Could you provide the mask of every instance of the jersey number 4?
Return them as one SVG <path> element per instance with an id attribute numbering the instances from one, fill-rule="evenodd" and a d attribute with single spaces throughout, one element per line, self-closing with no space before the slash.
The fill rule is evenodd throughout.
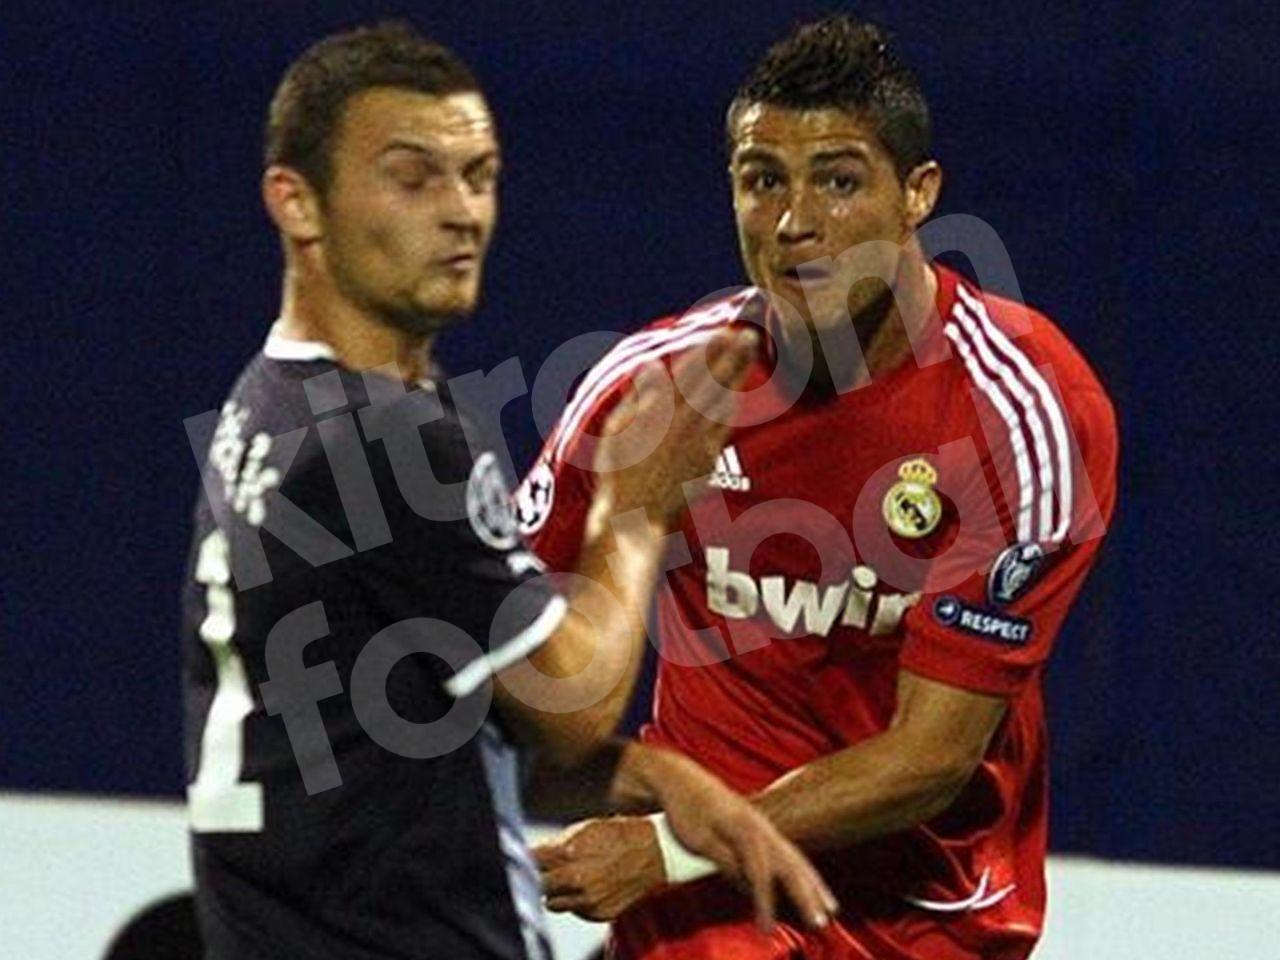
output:
<path id="1" fill-rule="evenodd" d="M 244 664 L 232 641 L 236 626 L 228 541 L 222 531 L 216 529 L 201 542 L 196 564 L 195 579 L 206 588 L 206 615 L 198 630 L 216 665 L 216 688 L 203 731 L 196 778 L 186 789 L 191 829 L 197 832 L 257 832 L 263 830 L 263 789 L 260 783 L 240 782 L 244 750 L 243 720 L 253 711 L 253 701 Z"/>

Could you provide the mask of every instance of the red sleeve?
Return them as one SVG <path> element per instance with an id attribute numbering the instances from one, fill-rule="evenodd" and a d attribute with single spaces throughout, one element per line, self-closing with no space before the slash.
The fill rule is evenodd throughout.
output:
<path id="1" fill-rule="evenodd" d="M 929 574 L 922 599 L 904 618 L 906 636 L 899 666 L 929 678 L 987 694 L 1012 695 L 1038 676 L 1071 606 L 1095 560 L 1113 511 L 1118 447 L 1113 409 L 1101 389 L 1090 383 L 1075 392 L 1053 393 L 1063 411 L 1067 455 L 1057 457 L 1053 422 L 1045 415 L 1042 450 L 1053 457 L 1052 511 L 1042 526 L 1036 525 L 1043 491 L 1034 440 L 1029 435 L 1021 452 L 1002 442 L 989 442 L 979 470 L 965 480 L 970 495 L 980 494 L 997 509 L 984 511 L 989 528 L 964 539 L 983 554 L 952 557 Z M 979 405 L 986 437 L 1009 436 L 1008 428 Z M 1025 467 L 1020 478 L 1015 460 L 1021 455 Z M 1031 503 L 1030 537 L 1025 507 Z M 1022 527 L 1019 523 L 1019 502 L 1024 509 Z"/>
<path id="2" fill-rule="evenodd" d="M 624 393 L 629 380 L 622 380 L 583 411 L 576 406 L 583 398 L 575 397 L 552 432 L 535 464 L 515 494 L 516 515 L 528 545 L 551 570 L 557 572 L 574 570 L 580 550 L 587 516 L 595 490 L 596 479 L 589 467 L 591 445 L 608 413 Z"/>
<path id="3" fill-rule="evenodd" d="M 594 489 L 594 478 L 588 473 L 567 462 L 553 458 L 545 449 L 516 493 L 516 508 L 522 531 L 529 546 L 552 571 L 573 570 L 580 549 L 586 516 Z"/>

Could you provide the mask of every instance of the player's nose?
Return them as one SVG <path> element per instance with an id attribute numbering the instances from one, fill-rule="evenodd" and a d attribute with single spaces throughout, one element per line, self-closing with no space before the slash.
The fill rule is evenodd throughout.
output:
<path id="1" fill-rule="evenodd" d="M 448 184 L 438 191 L 433 206 L 433 212 L 438 222 L 445 227 L 468 232 L 479 233 L 482 227 L 482 218 L 480 212 L 480 201 L 464 178 L 460 177 L 449 178 Z"/>
<path id="2" fill-rule="evenodd" d="M 794 246 L 809 241 L 819 240 L 818 220 L 803 194 L 796 193 L 783 211 L 778 221 L 775 234 L 779 242 L 788 246 Z"/>
<path id="3" fill-rule="evenodd" d="M 805 214 L 803 207 L 793 206 L 787 209 L 778 220 L 778 227 L 776 231 L 778 242 L 785 244 L 789 247 L 796 246 L 807 241 L 818 241 L 818 223 L 810 216 Z"/>

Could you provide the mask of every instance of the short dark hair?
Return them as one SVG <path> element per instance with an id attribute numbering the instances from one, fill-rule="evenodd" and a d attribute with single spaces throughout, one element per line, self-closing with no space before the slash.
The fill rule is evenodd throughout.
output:
<path id="1" fill-rule="evenodd" d="M 799 26 L 788 36 L 773 45 L 739 88 L 729 110 L 727 120 L 728 143 L 732 149 L 734 123 L 742 109 L 754 103 L 767 103 L 797 110 L 835 108 L 869 117 L 901 177 L 931 156 L 929 107 L 913 73 L 899 60 L 890 37 L 882 28 L 847 15 L 835 15 Z"/>
<path id="2" fill-rule="evenodd" d="M 332 144 L 346 104 L 352 97 L 370 88 L 392 87 L 439 95 L 479 90 L 478 82 L 466 64 L 449 49 L 420 35 L 409 23 L 389 21 L 326 37 L 307 49 L 287 70 L 271 101 L 266 125 L 264 157 L 266 165 L 281 164 L 299 170 L 322 196 L 327 191 L 332 175 Z"/>

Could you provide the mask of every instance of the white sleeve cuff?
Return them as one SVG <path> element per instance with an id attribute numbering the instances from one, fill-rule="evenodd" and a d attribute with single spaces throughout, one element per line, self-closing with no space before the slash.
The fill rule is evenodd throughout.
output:
<path id="1" fill-rule="evenodd" d="M 559 595 L 553 595 L 530 625 L 496 649 L 473 661 L 454 674 L 444 685 L 446 691 L 456 699 L 468 696 L 494 675 L 519 661 L 542 645 L 559 626 L 568 608 L 566 599 Z"/>
<path id="2" fill-rule="evenodd" d="M 648 817 L 654 828 L 662 858 L 666 880 L 670 884 L 687 883 L 719 872 L 719 868 L 714 861 L 696 854 L 686 848 L 676 837 L 670 826 L 664 813 L 657 813 Z"/>

